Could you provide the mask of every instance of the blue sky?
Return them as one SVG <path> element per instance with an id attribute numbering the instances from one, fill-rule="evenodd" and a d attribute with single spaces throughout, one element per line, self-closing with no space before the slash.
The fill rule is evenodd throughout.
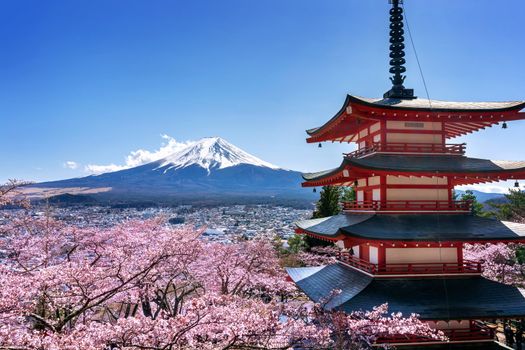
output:
<path id="1" fill-rule="evenodd" d="M 41 181 L 86 175 L 86 165 L 124 164 L 131 151 L 160 149 L 164 134 L 182 142 L 208 136 L 218 136 L 271 163 L 296 170 L 320 170 L 337 166 L 341 160 L 341 152 L 351 150 L 351 145 L 327 145 L 321 149 L 305 143 L 305 129 L 323 124 L 339 109 L 347 93 L 376 98 L 388 89 L 388 0 L 203 0 L 137 1 L 131 0 L 41 1 L 13 0 L 0 2 L 0 181 L 12 178 Z M 451 100 L 525 100 L 525 29 L 522 18 L 525 1 L 507 0 L 502 3 L 485 0 L 405 0 L 405 6 L 431 98 Z M 496 127 L 450 142 L 468 142 L 469 156 L 497 159 L 525 159 L 525 122 L 512 122 L 507 130 Z M 408 85 L 422 98 L 425 94 L 411 46 L 407 51 Z M 64 166 L 67 161 L 76 162 L 76 170 Z"/>

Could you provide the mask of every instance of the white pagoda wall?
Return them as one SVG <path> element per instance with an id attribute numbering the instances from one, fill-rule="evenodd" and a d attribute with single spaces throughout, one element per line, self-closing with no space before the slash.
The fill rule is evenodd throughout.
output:
<path id="1" fill-rule="evenodd" d="M 379 251 L 378 247 L 370 246 L 369 249 L 369 262 L 373 264 L 378 264 L 379 258 Z"/>
<path id="2" fill-rule="evenodd" d="M 360 258 L 360 247 L 361 246 L 357 245 L 353 247 L 352 246 L 352 250 L 354 254 L 354 255 L 356 258 Z"/>
<path id="3" fill-rule="evenodd" d="M 359 149 L 365 148 L 366 144 L 383 142 L 390 143 L 412 143 L 416 144 L 420 143 L 441 144 L 445 142 L 443 127 L 443 123 L 439 122 L 419 121 L 386 121 L 384 128 L 379 121 L 367 127 L 365 126 L 354 135 L 352 141 L 357 143 Z"/>
<path id="4" fill-rule="evenodd" d="M 430 131 L 428 130 L 441 131 L 442 129 L 442 122 L 419 122 L 391 121 L 387 121 L 386 124 L 387 129 L 410 130 L 421 130 Z"/>
<path id="5" fill-rule="evenodd" d="M 447 177 L 419 177 L 397 176 L 387 175 L 387 184 L 391 184 L 396 185 L 394 184 L 411 185 L 448 185 Z"/>
<path id="6" fill-rule="evenodd" d="M 448 200 L 448 189 L 424 189 L 416 188 L 412 189 L 408 188 L 404 189 L 391 189 L 387 188 L 387 200 L 391 201 L 400 200 L 412 200 L 410 201 L 419 200 L 441 200 L 445 201 Z"/>
<path id="7" fill-rule="evenodd" d="M 357 195 L 357 201 L 364 201 L 364 193 L 363 188 L 368 187 L 372 193 L 370 198 L 366 198 L 370 200 L 378 201 L 384 199 L 388 201 L 415 201 L 420 200 L 424 201 L 428 200 L 433 201 L 445 201 L 449 200 L 448 178 L 439 176 L 433 177 L 401 176 L 396 176 L 388 175 L 386 178 L 386 184 L 381 183 L 381 176 L 375 176 L 358 179 L 356 191 Z M 381 190 L 379 186 L 386 186 L 386 198 L 381 198 Z M 389 185 L 403 185 L 403 188 L 389 188 Z M 427 188 L 431 186 L 439 186 L 442 188 Z M 413 188 L 409 187 L 413 184 Z M 376 187 L 371 189 L 369 187 Z"/>
<path id="8" fill-rule="evenodd" d="M 376 123 L 370 126 L 370 133 L 373 133 L 379 131 L 381 127 L 381 123 L 379 122 Z"/>
<path id="9" fill-rule="evenodd" d="M 405 143 L 420 144 L 418 143 L 425 144 L 440 144 L 443 142 L 443 138 L 441 134 L 416 134 L 396 133 L 388 132 L 386 136 L 387 143 Z"/>
<path id="10" fill-rule="evenodd" d="M 449 188 L 417 188 L 417 186 L 424 185 L 435 185 L 444 186 L 448 185 L 448 179 L 445 177 L 417 177 L 393 176 L 389 175 L 386 179 L 387 185 L 386 195 L 388 200 L 443 200 L 445 201 L 449 199 Z M 388 185 L 414 185 L 415 188 L 388 188 Z"/>
<path id="11" fill-rule="evenodd" d="M 444 142 L 443 133 L 417 133 L 418 129 L 426 132 L 431 131 L 442 131 L 442 122 L 415 122 L 393 121 L 386 121 L 386 139 L 387 143 L 425 143 L 440 144 Z M 394 130 L 413 131 L 413 133 L 405 133 L 395 132 Z"/>
<path id="12" fill-rule="evenodd" d="M 456 263 L 458 259 L 458 253 L 457 248 L 441 248 L 438 247 L 434 248 L 385 248 L 385 260 L 386 264 L 403 263 L 440 263 L 438 262 L 447 263 Z"/>

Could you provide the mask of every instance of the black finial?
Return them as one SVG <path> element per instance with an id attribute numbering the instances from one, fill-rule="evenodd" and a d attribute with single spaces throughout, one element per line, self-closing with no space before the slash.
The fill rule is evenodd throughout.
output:
<path id="1" fill-rule="evenodd" d="M 403 17 L 403 8 L 398 5 L 404 1 L 402 0 L 388 0 L 392 5 L 390 12 L 390 65 L 391 67 L 389 71 L 393 75 L 390 79 L 393 85 L 391 89 L 384 94 L 383 98 L 409 99 L 413 99 L 415 98 L 413 89 L 406 89 L 403 84 L 406 77 L 401 74 L 406 72 L 404 65 L 406 63 L 404 50 L 405 48 L 404 42 Z"/>

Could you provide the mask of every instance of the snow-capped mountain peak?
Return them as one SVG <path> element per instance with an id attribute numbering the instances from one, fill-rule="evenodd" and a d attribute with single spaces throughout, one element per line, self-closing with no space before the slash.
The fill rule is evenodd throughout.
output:
<path id="1" fill-rule="evenodd" d="M 222 169 L 242 164 L 247 164 L 274 169 L 279 169 L 279 167 L 264 161 L 244 151 L 223 139 L 219 137 L 208 137 L 192 143 L 183 149 L 159 161 L 161 163 L 159 168 L 163 168 L 167 166 L 166 170 L 184 168 L 193 165 L 197 165 L 207 170 L 209 173 L 211 169 Z"/>

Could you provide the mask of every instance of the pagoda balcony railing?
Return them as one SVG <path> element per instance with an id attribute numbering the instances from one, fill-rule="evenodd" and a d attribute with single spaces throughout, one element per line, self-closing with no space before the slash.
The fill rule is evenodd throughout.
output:
<path id="1" fill-rule="evenodd" d="M 437 200 L 403 200 L 383 201 L 379 200 L 365 201 L 359 201 L 348 201 L 342 202 L 342 209 L 345 211 L 350 211 L 399 212 L 441 211 L 454 212 L 470 212 L 472 204 L 471 201 L 459 200 L 461 201 Z"/>
<path id="2" fill-rule="evenodd" d="M 456 144 L 444 144 L 422 143 L 374 143 L 350 153 L 344 153 L 344 156 L 350 158 L 358 158 L 369 154 L 378 152 L 395 153 L 419 153 L 436 154 L 459 155 L 464 155 L 465 153 L 466 143 Z"/>
<path id="3" fill-rule="evenodd" d="M 464 260 L 462 262 L 452 263 L 404 263 L 382 264 L 374 264 L 362 259 L 353 256 L 347 252 L 341 252 L 336 255 L 336 259 L 343 263 L 351 266 L 373 275 L 397 275 L 442 274 L 478 274 L 482 273 L 481 263 L 476 261 Z"/>
<path id="4" fill-rule="evenodd" d="M 495 339 L 495 329 L 483 326 L 474 326 L 471 328 L 445 329 L 441 330 L 450 342 L 455 342 L 474 340 L 490 340 Z M 376 340 L 376 344 L 414 343 L 435 342 L 435 339 L 416 335 L 393 335 L 386 337 L 380 337 Z"/>

